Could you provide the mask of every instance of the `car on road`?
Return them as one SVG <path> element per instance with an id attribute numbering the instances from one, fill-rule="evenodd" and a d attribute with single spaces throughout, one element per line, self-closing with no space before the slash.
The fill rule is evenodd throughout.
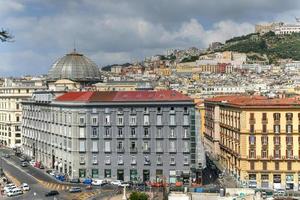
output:
<path id="1" fill-rule="evenodd" d="M 21 165 L 23 167 L 27 167 L 29 164 L 26 162 L 22 162 Z"/>
<path id="2" fill-rule="evenodd" d="M 117 186 L 122 186 L 123 182 L 124 181 L 118 180 L 114 180 L 116 181 L 112 181 L 111 184 Z"/>
<path id="3" fill-rule="evenodd" d="M 5 154 L 4 157 L 6 158 L 10 158 L 10 155 L 9 154 Z"/>
<path id="4" fill-rule="evenodd" d="M 97 179 L 93 179 L 91 184 L 97 186 L 101 186 L 107 183 L 106 182 L 105 180 Z"/>
<path id="5" fill-rule="evenodd" d="M 45 195 L 46 197 L 50 196 L 54 196 L 59 195 L 59 192 L 55 190 L 54 190 L 47 192 Z"/>
<path id="6" fill-rule="evenodd" d="M 25 162 L 26 160 L 26 158 L 25 157 L 21 157 L 20 160 L 21 162 Z"/>
<path id="7" fill-rule="evenodd" d="M 29 191 L 30 189 L 29 185 L 26 183 L 22 183 L 24 184 L 20 184 L 22 185 L 20 186 L 23 191 Z"/>
<path id="8" fill-rule="evenodd" d="M 80 180 L 77 178 L 72 178 L 74 179 L 70 179 L 69 182 L 72 183 L 80 183 Z"/>
<path id="9" fill-rule="evenodd" d="M 15 196 L 23 194 L 22 190 L 18 188 L 14 188 L 16 189 L 10 190 L 11 191 L 7 192 L 7 195 L 8 197 Z"/>
<path id="10" fill-rule="evenodd" d="M 78 193 L 82 191 L 80 187 L 71 187 L 69 190 L 70 193 Z"/>

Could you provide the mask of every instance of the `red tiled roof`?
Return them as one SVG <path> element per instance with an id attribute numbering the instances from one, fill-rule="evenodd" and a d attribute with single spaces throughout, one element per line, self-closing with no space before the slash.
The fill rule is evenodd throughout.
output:
<path id="1" fill-rule="evenodd" d="M 86 92 L 69 92 L 62 95 L 56 98 L 56 101 L 69 101 L 90 102 L 126 102 L 131 101 L 135 102 L 158 101 L 194 101 L 189 97 L 184 95 L 176 91 L 170 90 L 163 90 L 159 91 L 108 91 Z"/>
<path id="2" fill-rule="evenodd" d="M 283 107 L 300 106 L 300 101 L 295 98 L 280 98 L 282 99 L 277 98 L 273 99 L 263 96 L 218 96 L 220 97 L 209 98 L 211 99 L 206 99 L 205 102 L 216 102 L 225 103 L 229 105 L 241 107 Z"/>

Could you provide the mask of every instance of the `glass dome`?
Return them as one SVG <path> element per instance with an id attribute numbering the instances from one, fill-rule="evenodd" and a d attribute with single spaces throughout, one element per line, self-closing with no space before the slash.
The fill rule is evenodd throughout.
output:
<path id="1" fill-rule="evenodd" d="M 60 79 L 68 79 L 77 82 L 96 82 L 100 81 L 100 73 L 98 68 L 96 64 L 88 58 L 82 54 L 77 53 L 75 49 L 74 50 L 74 51 L 57 60 L 49 71 L 48 74 L 48 81 L 56 81 Z"/>

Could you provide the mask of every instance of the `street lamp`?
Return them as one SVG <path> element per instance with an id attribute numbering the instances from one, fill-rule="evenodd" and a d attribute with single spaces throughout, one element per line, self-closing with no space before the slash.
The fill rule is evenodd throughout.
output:
<path id="1" fill-rule="evenodd" d="M 126 193 L 126 185 L 124 185 L 123 190 L 123 195 L 122 200 L 127 200 Z"/>

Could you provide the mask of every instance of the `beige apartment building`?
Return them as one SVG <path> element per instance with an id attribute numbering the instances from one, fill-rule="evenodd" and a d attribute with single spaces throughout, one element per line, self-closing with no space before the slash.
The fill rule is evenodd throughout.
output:
<path id="1" fill-rule="evenodd" d="M 21 138 L 22 112 L 21 101 L 31 97 L 33 91 L 45 89 L 41 80 L 29 80 L 25 79 L 21 80 L 21 79 L 16 80 L 6 79 L 4 83 L 0 88 L 0 143 L 3 145 L 12 148 L 21 146 Z"/>
<path id="2" fill-rule="evenodd" d="M 222 166 L 237 177 L 243 184 L 249 187 L 258 188 L 285 189 L 298 190 L 300 186 L 300 164 L 299 160 L 300 152 L 300 101 L 294 98 L 276 99 L 270 99 L 260 96 L 223 96 L 205 100 L 205 145 L 206 149 L 211 155 L 219 160 Z"/>

